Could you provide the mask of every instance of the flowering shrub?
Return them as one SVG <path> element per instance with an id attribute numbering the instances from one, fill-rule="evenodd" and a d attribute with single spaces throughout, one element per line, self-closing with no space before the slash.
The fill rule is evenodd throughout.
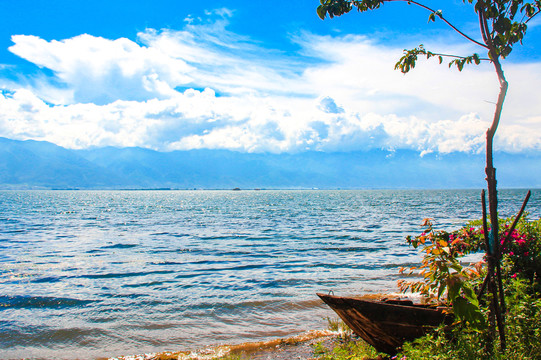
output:
<path id="1" fill-rule="evenodd" d="M 507 276 L 513 278 L 522 278 L 528 280 L 532 283 L 537 283 L 541 274 L 541 220 L 533 221 L 521 220 L 511 234 L 508 242 L 503 242 L 509 233 L 510 224 L 512 219 L 507 219 L 501 228 L 500 240 L 504 266 L 503 268 Z"/>
<path id="2" fill-rule="evenodd" d="M 467 322 L 474 328 L 480 328 L 484 327 L 484 321 L 477 297 L 474 290 L 480 283 L 486 275 L 486 264 L 485 259 L 471 266 L 465 266 L 459 261 L 465 255 L 485 250 L 484 232 L 481 221 L 474 221 L 455 231 L 449 232 L 434 229 L 431 219 L 426 219 L 422 225 L 424 229 L 422 233 L 415 237 L 407 237 L 407 242 L 415 248 L 420 248 L 423 253 L 423 258 L 420 266 L 399 269 L 402 274 L 417 275 L 423 279 L 416 281 L 399 280 L 398 285 L 400 290 L 404 292 L 408 291 L 417 292 L 424 296 L 429 303 L 452 305 L 453 312 L 458 319 Z M 541 272 L 541 219 L 536 221 L 528 221 L 524 216 L 518 223 L 506 242 L 507 237 L 514 218 L 502 219 L 499 236 L 503 261 L 503 279 L 516 278 L 529 280 L 531 284 L 541 287 L 538 283 Z"/>
<path id="3" fill-rule="evenodd" d="M 407 241 L 415 248 L 420 247 L 424 254 L 420 267 L 400 268 L 401 273 L 407 272 L 423 277 L 421 281 L 399 281 L 398 285 L 401 291 L 407 291 L 418 292 L 426 298 L 428 302 L 438 304 L 443 303 L 452 305 L 453 312 L 458 319 L 468 322 L 474 328 L 483 328 L 485 324 L 474 288 L 474 285 L 484 276 L 484 270 L 482 262 L 476 264 L 472 267 L 464 266 L 460 263 L 459 259 L 467 254 L 478 251 L 481 237 L 478 230 L 473 227 L 466 227 L 453 232 L 439 231 L 434 230 L 431 219 L 425 219 L 423 224 L 424 230 L 420 235 L 414 238 L 408 237 Z"/>

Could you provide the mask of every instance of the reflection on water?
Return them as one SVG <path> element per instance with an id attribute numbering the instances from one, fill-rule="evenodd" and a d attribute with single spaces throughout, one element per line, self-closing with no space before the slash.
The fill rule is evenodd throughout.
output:
<path id="1" fill-rule="evenodd" d="M 0 349 L 1 357 L 91 358 L 101 356 L 190 348 L 205 345 L 263 340 L 327 326 L 325 317 L 333 315 L 315 296 L 316 292 L 354 293 L 395 290 L 398 267 L 418 261 L 417 253 L 405 245 L 404 236 L 416 233 L 423 218 L 434 217 L 441 228 L 453 228 L 480 216 L 479 191 L 131 191 L 6 191 L 0 193 Z M 526 191 L 500 191 L 500 211 L 504 216 L 518 211 Z M 539 218 L 541 193 L 534 190 L 528 210 Z"/>

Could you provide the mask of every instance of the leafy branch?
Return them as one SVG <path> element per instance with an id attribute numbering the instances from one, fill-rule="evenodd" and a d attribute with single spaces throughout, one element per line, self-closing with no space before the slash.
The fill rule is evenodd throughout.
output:
<path id="1" fill-rule="evenodd" d="M 459 56 L 434 53 L 426 50 L 422 45 L 412 50 L 404 50 L 404 55 L 395 65 L 395 69 L 400 69 L 403 74 L 413 69 L 420 55 L 430 58 L 437 56 L 441 64 L 444 57 L 450 57 L 449 67 L 456 65 L 460 72 L 466 64 L 479 64 L 483 60 L 488 60 L 493 64 L 500 86 L 492 123 L 486 133 L 486 165 L 485 169 L 488 192 L 491 229 L 490 234 L 485 233 L 487 243 L 493 243 L 494 247 L 487 247 L 487 288 L 492 297 L 488 315 L 491 335 L 496 318 L 499 332 L 501 348 L 505 349 L 506 345 L 504 328 L 505 314 L 499 309 L 505 309 L 501 272 L 501 263 L 502 255 L 499 242 L 498 208 L 496 170 L 493 165 L 493 140 L 499 124 L 508 87 L 501 63 L 512 51 L 514 45 L 522 42 L 530 21 L 541 12 L 541 0 L 526 1 L 522 0 L 461 0 L 465 3 L 473 4 L 474 10 L 478 17 L 482 42 L 476 40 L 462 32 L 444 17 L 442 11 L 433 9 L 415 0 L 321 0 L 317 12 L 320 18 L 339 16 L 349 12 L 355 7 L 360 12 L 378 9 L 386 2 L 404 1 L 430 11 L 428 22 L 435 22 L 437 17 L 459 34 L 487 51 L 488 59 L 482 59 L 476 54 L 469 56 Z M 470 291 L 462 287 L 459 293 L 464 295 L 459 302 L 466 302 L 465 306 L 476 313 L 477 300 L 469 295 Z M 454 273 L 448 271 L 444 281 L 435 279 L 446 287 L 448 295 L 457 293 L 453 288 L 456 281 L 450 281 Z M 442 263 L 438 257 L 441 249 L 436 247 L 426 248 L 433 254 L 435 263 Z M 459 267 L 451 261 L 447 267 L 460 274 Z M 482 197 L 483 215 L 486 215 L 484 190 Z"/>
<path id="2" fill-rule="evenodd" d="M 342 15 L 351 11 L 355 5 L 359 12 L 364 12 L 377 9 L 382 6 L 386 2 L 406 2 L 410 5 L 413 4 L 422 8 L 430 12 L 429 21 L 435 21 L 437 16 L 455 31 L 470 41 L 482 47 L 486 47 L 486 45 L 478 41 L 477 41 L 460 30 L 444 17 L 442 10 L 435 10 L 419 2 L 412 0 L 348 0 L 320 0 L 321 4 L 317 9 L 319 17 L 323 20 L 327 14 L 331 18 Z"/>
<path id="3" fill-rule="evenodd" d="M 425 219 L 423 224 L 424 230 L 420 236 L 407 238 L 408 243 L 415 248 L 419 248 L 424 255 L 420 267 L 400 268 L 401 274 L 407 271 L 410 276 L 417 270 L 416 276 L 422 277 L 420 281 L 399 281 L 398 285 L 401 291 L 419 292 L 430 302 L 436 304 L 452 304 L 453 312 L 459 321 L 468 322 L 472 328 L 478 330 L 484 329 L 486 325 L 479 302 L 473 285 L 483 277 L 486 270 L 483 262 L 479 262 L 473 267 L 466 267 L 461 264 L 459 259 L 467 254 L 475 252 L 479 249 L 479 232 L 473 228 L 463 228 L 454 232 L 436 231 L 433 227 L 431 219 Z"/>
<path id="4" fill-rule="evenodd" d="M 482 42 L 476 40 L 459 29 L 454 24 L 444 17 L 442 10 L 435 10 L 417 1 L 411 0 L 320 0 L 320 4 L 317 9 L 318 16 L 324 20 L 327 16 L 331 18 L 348 13 L 355 8 L 360 12 L 365 12 L 379 8 L 387 2 L 406 2 L 410 5 L 415 5 L 430 12 L 428 22 L 435 22 L 438 17 L 456 32 L 471 42 L 488 50 L 489 59 L 482 59 L 476 54 L 469 56 L 464 56 L 440 54 L 436 54 L 425 50 L 421 47 L 410 50 L 405 50 L 405 54 L 401 61 L 401 65 L 394 67 L 405 73 L 414 68 L 417 55 L 421 54 L 429 58 L 433 56 L 450 57 L 456 58 L 449 63 L 450 67 L 454 64 L 461 71 L 466 64 L 479 64 L 479 60 L 485 60 L 496 61 L 498 57 L 506 58 L 511 52 L 513 46 L 517 41 L 521 43 L 527 29 L 527 23 L 541 12 L 541 0 L 536 0 L 532 2 L 524 2 L 524 0 L 462 0 L 471 4 L 475 1 L 475 10 L 478 14 L 481 27 Z M 521 21 L 513 21 L 518 13 L 523 15 Z"/>
<path id="5" fill-rule="evenodd" d="M 454 58 L 449 63 L 449 67 L 456 65 L 459 71 L 462 71 L 465 64 L 470 64 L 474 63 L 478 66 L 483 61 L 491 61 L 487 58 L 482 58 L 476 53 L 470 56 L 461 56 L 438 53 L 434 53 L 425 49 L 422 44 L 415 48 L 410 50 L 404 49 L 404 54 L 395 65 L 395 70 L 399 70 L 403 73 L 407 73 L 414 68 L 419 55 L 424 55 L 428 60 L 432 57 L 436 57 L 439 59 L 439 63 L 442 64 L 444 58 Z"/>

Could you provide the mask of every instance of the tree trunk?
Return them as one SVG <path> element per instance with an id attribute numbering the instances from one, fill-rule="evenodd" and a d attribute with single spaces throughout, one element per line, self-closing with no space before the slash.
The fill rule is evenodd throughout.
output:
<path id="1" fill-rule="evenodd" d="M 487 249 L 488 265 L 488 286 L 493 297 L 489 312 L 489 317 L 494 316 L 496 317 L 500 338 L 501 349 L 505 349 L 506 345 L 504 327 L 505 317 L 501 310 L 506 308 L 504 298 L 500 267 L 501 253 L 499 240 L 498 207 L 496 171 L 493 165 L 493 140 L 500 120 L 504 102 L 508 87 L 508 83 L 505 78 L 499 59 L 500 57 L 494 45 L 493 40 L 486 17 L 483 11 L 479 11 L 479 22 L 483 39 L 488 49 L 488 55 L 494 65 L 500 85 L 500 89 L 492 123 L 486 134 L 486 168 L 485 168 L 488 191 L 490 220 L 491 226 L 489 245 Z"/>
<path id="2" fill-rule="evenodd" d="M 493 120 L 491 127 L 487 130 L 486 151 L 486 169 L 488 192 L 490 221 L 491 225 L 490 238 L 490 245 L 487 250 L 489 271 L 489 276 L 493 279 L 489 279 L 489 283 L 493 298 L 492 305 L 490 311 L 495 315 L 497 322 L 500 339 L 500 344 L 502 349 L 506 349 L 505 331 L 504 327 L 505 319 L 505 315 L 501 310 L 506 308 L 503 291 L 500 267 L 501 253 L 499 238 L 498 207 L 496 170 L 493 165 L 493 139 L 499 123 L 504 102 L 508 87 L 501 65 L 494 51 L 491 49 L 490 54 L 497 73 L 500 84 L 500 89 Z"/>

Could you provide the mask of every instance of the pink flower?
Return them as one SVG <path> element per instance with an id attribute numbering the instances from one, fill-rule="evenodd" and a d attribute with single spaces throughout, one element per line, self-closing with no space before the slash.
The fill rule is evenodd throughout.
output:
<path id="1" fill-rule="evenodd" d="M 517 276 L 516 272 L 515 274 L 511 275 L 511 278 L 516 278 Z"/>

